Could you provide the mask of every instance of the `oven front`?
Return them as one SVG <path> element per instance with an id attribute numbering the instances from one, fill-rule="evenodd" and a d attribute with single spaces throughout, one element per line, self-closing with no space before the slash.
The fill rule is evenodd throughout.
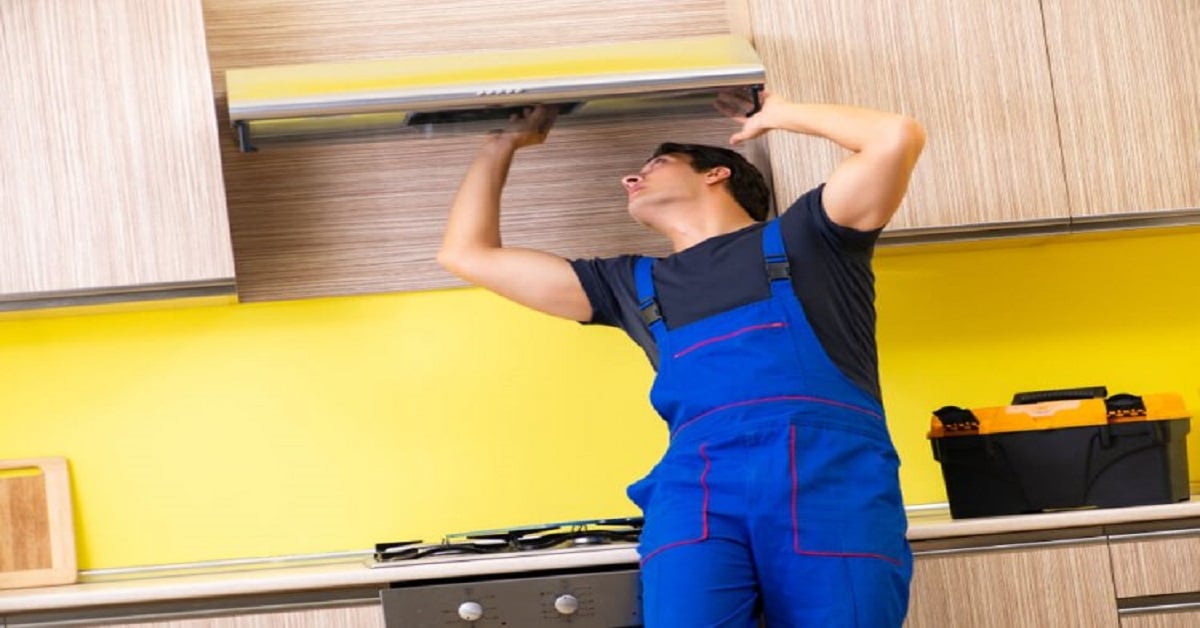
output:
<path id="1" fill-rule="evenodd" d="M 515 628 L 569 627 L 576 628 L 631 628 L 641 626 L 641 601 L 638 571 L 627 566 L 605 571 L 556 572 L 509 574 L 497 579 L 467 579 L 413 583 L 396 583 L 381 593 L 386 626 L 390 628 L 440 628 L 444 627 Z"/>

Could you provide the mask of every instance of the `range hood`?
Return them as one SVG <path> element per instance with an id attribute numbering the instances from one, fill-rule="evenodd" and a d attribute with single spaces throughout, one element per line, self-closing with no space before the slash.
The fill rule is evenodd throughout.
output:
<path id="1" fill-rule="evenodd" d="M 225 72 L 229 117 L 242 152 L 253 151 L 259 142 L 388 133 L 423 136 L 454 131 L 479 131 L 497 127 L 513 113 L 533 104 L 557 104 L 561 116 L 580 118 L 645 114 L 656 111 L 702 108 L 709 111 L 716 91 L 747 87 L 756 98 L 766 74 L 752 46 L 744 39 L 732 34 L 552 48 L 441 55 L 416 55 L 397 59 L 232 69 Z"/>

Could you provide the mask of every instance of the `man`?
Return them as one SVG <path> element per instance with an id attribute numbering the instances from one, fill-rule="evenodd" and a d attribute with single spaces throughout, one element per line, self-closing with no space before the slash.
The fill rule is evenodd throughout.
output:
<path id="1" fill-rule="evenodd" d="M 886 427 L 880 400 L 874 332 L 872 252 L 876 237 L 899 206 L 924 143 L 924 130 L 908 117 L 846 106 L 792 103 L 767 93 L 753 116 L 745 96 L 729 92 L 718 98 L 717 107 L 742 125 L 730 140 L 735 145 L 776 129 L 827 138 L 852 152 L 819 187 L 805 194 L 777 219 L 766 221 L 768 193 L 761 175 L 734 150 L 665 143 L 639 171 L 623 178 L 631 217 L 670 239 L 675 253 L 661 260 L 636 256 L 570 261 L 545 252 L 501 247 L 498 224 L 501 191 L 515 151 L 544 141 L 556 115 L 550 107 L 533 108 L 504 131 L 491 134 L 468 170 L 452 206 L 439 262 L 458 276 L 542 312 L 587 323 L 621 326 L 642 346 L 658 371 L 650 399 L 671 428 L 669 449 L 649 475 L 628 488 L 630 498 L 644 510 L 646 521 L 640 545 L 645 625 L 650 627 L 753 626 L 762 614 L 770 626 L 901 626 L 907 607 L 911 562 L 897 472 L 899 464 Z"/>

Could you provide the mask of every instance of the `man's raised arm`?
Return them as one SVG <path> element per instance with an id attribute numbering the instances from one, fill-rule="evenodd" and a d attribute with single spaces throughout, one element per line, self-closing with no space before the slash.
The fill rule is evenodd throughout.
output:
<path id="1" fill-rule="evenodd" d="M 794 103 L 766 94 L 760 112 L 748 117 L 739 113 L 748 109 L 745 99 L 730 92 L 721 96 L 717 104 L 719 109 L 744 126 L 729 139 L 734 144 L 756 137 L 772 129 L 780 129 L 827 138 L 854 153 L 840 163 L 828 178 L 822 196 L 824 207 L 831 220 L 842 226 L 864 231 L 881 228 L 891 219 L 904 197 L 911 175 L 925 142 L 925 130 L 914 120 L 906 116 L 846 105 Z"/>
<path id="2" fill-rule="evenodd" d="M 437 257 L 439 264 L 460 278 L 538 311 L 577 321 L 589 321 L 592 317 L 592 308 L 576 274 L 566 259 L 543 251 L 503 247 L 500 232 L 500 198 L 515 152 L 521 148 L 543 143 L 557 115 L 553 108 L 540 106 L 528 110 L 518 119 L 513 120 L 507 129 L 489 134 L 463 179 L 452 204 L 442 245 Z"/>

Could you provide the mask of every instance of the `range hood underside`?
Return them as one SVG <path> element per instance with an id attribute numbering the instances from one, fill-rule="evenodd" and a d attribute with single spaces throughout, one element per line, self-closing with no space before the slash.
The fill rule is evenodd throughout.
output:
<path id="1" fill-rule="evenodd" d="M 614 120 L 625 117 L 651 115 L 712 113 L 717 89 L 699 89 L 637 96 L 596 98 L 585 101 L 546 99 L 516 104 L 369 113 L 336 114 L 238 121 L 235 125 L 239 147 L 244 153 L 256 150 L 257 145 L 306 141 L 330 141 L 380 137 L 415 137 L 426 138 L 462 134 L 480 134 L 503 127 L 510 118 L 533 104 L 553 104 L 559 108 L 559 125 Z M 752 86 L 751 92 L 756 99 L 760 86 Z"/>

